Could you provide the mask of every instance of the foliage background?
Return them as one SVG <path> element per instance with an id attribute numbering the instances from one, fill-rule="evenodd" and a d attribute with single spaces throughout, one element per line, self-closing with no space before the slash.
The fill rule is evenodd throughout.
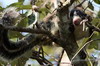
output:
<path id="1" fill-rule="evenodd" d="M 6 8 L 10 7 L 11 6 L 18 7 L 20 12 L 24 18 L 25 19 L 21 19 L 23 20 L 17 25 L 20 26 L 26 27 L 29 23 L 28 23 L 29 18 L 26 16 L 27 12 L 26 10 L 29 9 L 31 9 L 31 5 L 28 3 L 31 3 L 27 0 L 23 1 L 25 0 L 17 0 L 19 1 L 15 0 L 11 0 L 7 1 L 8 0 L 4 0 L 0 1 L 0 3 L 1 7 L 0 5 L 0 11 L 2 11 Z M 96 15 L 94 16 L 96 16 L 93 20 L 92 22 L 95 26 L 100 27 L 100 13 L 99 8 L 100 10 L 100 4 L 99 6 L 100 2 L 99 0 L 93 0 L 94 1 L 95 2 L 90 1 L 93 3 L 90 5 L 91 8 L 93 5 L 93 8 L 92 8 Z M 24 65 L 26 61 L 27 59 L 28 61 L 28 58 L 24 56 L 20 58 L 14 61 L 13 60 L 12 66 L 16 65 L 17 66 L 24 66 Z M 13 31 L 9 33 L 12 34 L 8 36 L 13 40 L 16 41 L 26 35 L 23 35 L 26 33 L 13 32 Z M 100 50 L 100 44 L 99 46 L 100 42 L 100 41 L 95 41 L 97 42 L 92 42 L 91 45 L 88 46 L 89 50 L 88 48 L 89 54 L 93 52 L 94 50 L 91 49 Z M 52 54 L 54 53 L 56 53 L 52 51 L 56 49 L 56 48 L 49 49 L 49 53 L 48 50 L 48 48 L 52 48 L 51 47 L 45 46 L 44 48 L 45 52 L 46 52 L 51 55 L 52 55 L 52 57 L 56 54 Z M 46 14 L 49 10 L 45 8 L 43 8 L 39 10 L 43 11 L 42 12 L 42 14 L 40 14 L 41 20 L 45 15 L 46 17 Z M 95 31 L 92 37 L 92 39 L 97 39 L 98 38 L 99 40 L 100 36 L 100 33 L 96 32 Z M 41 0 L 36 4 L 38 5 L 43 3 L 43 1 Z M 50 56 L 49 60 L 53 62 L 55 58 L 52 58 Z M 8 63 L 5 63 L 1 61 L 0 63 L 2 66 L 2 64 L 6 65 Z M 89 38 L 86 38 L 82 40 L 83 42 L 81 43 L 83 43 Z M 29 52 L 25 54 L 30 54 L 30 55 L 27 56 L 30 57 L 31 54 L 31 52 Z M 31 16 L 33 17 L 29 19 L 32 20 L 30 19 L 34 20 L 34 16 Z M 28 15 L 30 13 L 29 11 Z M 48 55 L 47 59 L 49 57 Z M 30 22 L 32 21 L 29 21 Z M 34 62 L 35 64 L 35 61 Z"/>

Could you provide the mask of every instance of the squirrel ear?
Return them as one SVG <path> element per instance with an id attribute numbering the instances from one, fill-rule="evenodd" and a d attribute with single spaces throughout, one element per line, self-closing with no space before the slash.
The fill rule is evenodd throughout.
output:
<path id="1" fill-rule="evenodd" d="M 75 9 L 71 10 L 70 14 L 70 18 L 72 18 L 75 10 L 73 10 Z"/>

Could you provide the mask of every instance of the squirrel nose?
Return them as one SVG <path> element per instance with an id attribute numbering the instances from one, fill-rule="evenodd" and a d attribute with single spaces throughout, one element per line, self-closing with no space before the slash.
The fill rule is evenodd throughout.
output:
<path id="1" fill-rule="evenodd" d="M 74 25 L 79 25 L 81 21 L 81 18 L 79 17 L 74 17 L 73 22 Z"/>

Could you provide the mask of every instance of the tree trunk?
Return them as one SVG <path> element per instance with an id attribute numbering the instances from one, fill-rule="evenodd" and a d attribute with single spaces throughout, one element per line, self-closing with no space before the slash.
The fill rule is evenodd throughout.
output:
<path id="1" fill-rule="evenodd" d="M 60 35 L 61 39 L 65 41 L 65 43 L 62 43 L 62 46 L 68 55 L 68 56 L 71 61 L 72 58 L 75 54 L 78 49 L 79 48 L 75 39 L 74 33 L 74 29 L 70 29 L 73 27 L 70 25 L 71 22 L 69 18 L 68 17 L 68 12 L 69 14 L 68 9 L 64 8 L 58 11 L 59 23 L 58 21 Z M 81 51 L 74 60 L 77 60 L 75 61 L 83 59 L 82 60 L 84 59 L 85 61 L 85 58 L 82 58 L 86 56 L 87 55 L 83 52 L 85 51 Z M 77 61 L 79 62 L 73 62 L 71 63 L 75 65 L 73 66 L 81 66 L 79 65 L 83 66 L 87 66 L 87 63 L 84 61 L 80 62 L 82 61 Z"/>

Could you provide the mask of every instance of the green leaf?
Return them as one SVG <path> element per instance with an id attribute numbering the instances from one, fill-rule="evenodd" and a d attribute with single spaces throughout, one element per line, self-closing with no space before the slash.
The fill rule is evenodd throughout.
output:
<path id="1" fill-rule="evenodd" d="M 89 46 L 89 49 L 93 48 L 98 49 L 98 43 L 100 43 L 100 41 L 96 41 L 92 42 Z M 94 32 L 94 33 L 92 37 L 93 41 L 95 39 L 100 39 L 100 33 L 95 31 Z"/>
<path id="2" fill-rule="evenodd" d="M 22 38 L 23 36 L 20 32 L 14 31 L 9 31 L 9 37 L 10 39 L 17 38 Z"/>
<path id="3" fill-rule="evenodd" d="M 84 38 L 82 42 L 82 44 L 85 44 L 89 39 L 89 37 L 85 38 Z"/>
<path id="4" fill-rule="evenodd" d="M 19 10 L 28 9 L 32 9 L 31 6 L 32 5 L 19 5 L 21 6 L 17 6 Z"/>
<path id="5" fill-rule="evenodd" d="M 42 0 L 38 0 L 35 4 L 38 6 L 43 6 L 41 5 L 45 2 Z"/>
<path id="6" fill-rule="evenodd" d="M 94 8 L 91 2 L 89 2 L 88 7 L 93 10 Z"/>
<path id="7" fill-rule="evenodd" d="M 28 10 L 26 13 L 26 15 L 27 17 L 31 15 L 32 14 L 32 10 Z"/>
<path id="8" fill-rule="evenodd" d="M 50 13 L 50 10 L 46 8 L 40 8 L 42 9 L 38 9 L 41 11 L 40 16 L 40 20 L 44 18 L 47 14 L 48 13 Z"/>
<path id="9" fill-rule="evenodd" d="M 24 0 L 18 0 L 18 2 L 24 2 Z"/>
<path id="10" fill-rule="evenodd" d="M 97 15 L 97 17 L 99 17 L 100 19 L 100 10 Z"/>
<path id="11" fill-rule="evenodd" d="M 20 10 L 27 9 L 31 9 L 31 5 L 23 5 L 23 3 L 22 2 L 19 2 L 11 4 L 8 6 L 6 7 L 17 7 L 19 11 Z"/>
<path id="12" fill-rule="evenodd" d="M 0 5 L 0 11 L 3 11 L 4 9 L 4 7 L 3 9 Z"/>
<path id="13" fill-rule="evenodd" d="M 32 24 L 35 20 L 35 17 L 32 13 L 29 17 L 28 15 L 28 25 Z"/>
<path id="14" fill-rule="evenodd" d="M 99 20 L 100 22 L 100 18 L 93 18 L 92 22 L 91 23 L 96 26 L 100 23 Z"/>
<path id="15" fill-rule="evenodd" d="M 92 38 L 93 39 L 100 39 L 100 33 L 95 31 L 94 30 L 94 34 Z"/>
<path id="16" fill-rule="evenodd" d="M 100 0 L 94 0 L 95 3 L 100 4 Z"/>
<path id="17" fill-rule="evenodd" d="M 6 7 L 9 7 L 16 6 L 14 7 L 22 5 L 24 3 L 20 2 L 16 2 L 18 3 L 13 3 Z"/>
<path id="18" fill-rule="evenodd" d="M 22 17 L 25 18 L 21 20 L 20 23 L 19 22 L 17 26 L 20 27 L 26 27 L 28 22 L 28 18 L 26 17 Z"/>

